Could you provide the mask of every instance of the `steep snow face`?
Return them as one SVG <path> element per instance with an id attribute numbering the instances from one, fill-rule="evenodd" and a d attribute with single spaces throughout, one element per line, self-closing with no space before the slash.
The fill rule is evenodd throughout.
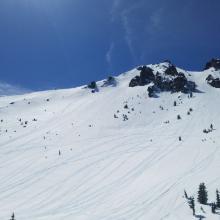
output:
<path id="1" fill-rule="evenodd" d="M 212 88 L 206 81 L 207 76 L 211 73 L 211 69 L 201 72 L 189 72 L 178 69 L 190 80 L 196 83 L 198 91 L 189 98 L 189 94 L 164 92 L 158 94 L 158 98 L 149 98 L 147 89 L 151 84 L 145 86 L 129 87 L 129 81 L 141 72 L 135 69 L 115 78 L 114 83 L 109 85 L 104 80 L 97 83 L 98 92 L 91 93 L 91 89 L 83 87 L 73 89 L 39 92 L 26 95 L 5 97 L 0 97 L 0 219 L 8 219 L 14 211 L 16 219 L 29 220 L 105 220 L 164 219 L 168 220 L 185 219 L 195 219 L 183 195 L 185 190 L 196 199 L 198 186 L 201 182 L 205 182 L 209 193 L 209 202 L 215 201 L 215 192 L 216 188 L 220 189 L 219 159 L 220 155 L 220 119 L 219 115 L 220 103 L 219 99 L 220 89 Z M 196 214 L 212 219 L 219 219 L 219 215 L 211 214 L 210 206 L 203 206 L 204 212 L 200 209 L 200 205 L 196 201 Z M 156 65 L 149 65 L 154 71 L 163 74 L 166 63 Z M 204 129 L 209 132 L 203 133 Z M 210 128 L 212 123 L 214 129 Z"/>

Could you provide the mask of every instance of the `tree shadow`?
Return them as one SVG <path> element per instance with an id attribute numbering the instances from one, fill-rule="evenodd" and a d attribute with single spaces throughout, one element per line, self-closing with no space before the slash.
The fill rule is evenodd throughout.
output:
<path id="1" fill-rule="evenodd" d="M 206 93 L 204 91 L 197 89 L 196 89 L 192 92 L 197 93 Z"/>
<path id="2" fill-rule="evenodd" d="M 216 215 L 220 215 L 220 211 L 216 211 L 215 213 Z"/>
<path id="3" fill-rule="evenodd" d="M 202 215 L 196 215 L 194 216 L 200 220 L 207 218 L 206 217 Z"/>
<path id="4" fill-rule="evenodd" d="M 155 93 L 153 94 L 152 94 L 151 98 L 159 98 L 160 96 Z"/>

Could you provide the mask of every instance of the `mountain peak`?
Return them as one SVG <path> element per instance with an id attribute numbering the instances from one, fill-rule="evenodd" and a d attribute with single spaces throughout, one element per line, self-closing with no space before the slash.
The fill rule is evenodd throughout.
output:
<path id="1" fill-rule="evenodd" d="M 0 157 L 1 161 L 0 172 L 1 179 L 0 184 L 1 199 L 0 204 L 0 219 L 8 219 L 8 214 L 14 211 L 18 219 L 49 220 L 71 219 L 82 220 L 107 220 L 162 219 L 171 220 L 180 218 L 189 220 L 195 219 L 186 199 L 197 195 L 197 189 L 200 183 L 206 182 L 209 195 L 208 204 L 215 200 L 215 192 L 219 187 L 220 176 L 218 171 L 220 154 L 219 145 L 220 141 L 219 92 L 216 79 L 219 72 L 212 69 L 199 72 L 191 72 L 180 69 L 169 62 L 158 64 L 141 66 L 126 73 L 97 82 L 93 81 L 89 85 L 71 89 L 46 91 L 16 96 L 0 97 Z M 218 215 L 212 214 L 210 205 L 202 205 L 204 212 L 200 210 L 201 204 L 195 201 L 195 213 L 197 217 L 201 215 L 211 220 L 217 219 Z M 133 86 L 128 85 L 135 79 Z"/>

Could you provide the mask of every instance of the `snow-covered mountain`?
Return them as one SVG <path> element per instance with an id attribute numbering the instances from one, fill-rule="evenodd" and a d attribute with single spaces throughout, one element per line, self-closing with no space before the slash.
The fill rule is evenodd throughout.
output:
<path id="1" fill-rule="evenodd" d="M 197 72 L 186 71 L 175 67 L 169 62 L 139 67 L 118 76 L 77 88 L 61 90 L 39 92 L 16 96 L 0 97 L 0 220 L 7 220 L 14 211 L 16 220 L 139 220 L 174 220 L 204 218 L 211 220 L 220 219 L 220 215 L 211 213 L 210 205 L 200 205 L 196 200 L 199 183 L 205 182 L 208 190 L 209 202 L 215 201 L 215 191 L 220 188 L 220 119 L 219 115 L 220 107 L 220 88 L 217 88 L 220 72 L 217 59 L 214 65 L 208 66 L 205 71 Z M 196 214 L 194 218 L 184 195 L 184 189 L 189 196 L 195 196 L 196 206 Z"/>

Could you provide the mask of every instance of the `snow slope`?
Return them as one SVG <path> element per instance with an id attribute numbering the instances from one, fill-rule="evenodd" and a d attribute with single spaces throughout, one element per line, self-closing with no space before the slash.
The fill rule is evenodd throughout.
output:
<path id="1" fill-rule="evenodd" d="M 190 195 L 196 196 L 199 183 L 205 182 L 209 191 L 209 201 L 215 201 L 215 189 L 220 187 L 220 119 L 219 115 L 220 103 L 220 89 L 216 89 L 207 84 L 205 80 L 212 70 L 207 70 L 203 72 L 187 72 L 182 70 L 188 78 L 196 82 L 199 92 L 193 94 L 193 98 L 188 98 L 188 94 L 166 92 L 160 93 L 158 98 L 149 98 L 147 94 L 147 86 L 128 88 L 129 80 L 140 72 L 135 69 L 117 77 L 117 86 L 101 87 L 103 81 L 98 82 L 99 91 L 93 94 L 90 90 L 83 87 L 71 89 L 39 92 L 16 96 L 0 97 L 0 143 L 0 220 L 8 219 L 13 211 L 17 220 L 125 220 L 168 220 L 195 219 L 183 195 L 184 189 Z M 212 215 L 209 206 L 204 206 L 205 214 L 197 203 L 196 214 L 201 215 L 210 220 L 220 219 L 220 214 Z M 203 133 L 203 129 L 208 128 L 212 122 L 214 126 L 214 131 L 207 134 Z M 161 70 L 164 64 L 150 66 L 156 71 Z M 123 122 L 123 114 L 128 115 L 128 120 Z M 187 113 L 191 107 L 193 111 L 188 115 Z M 177 115 L 181 115 L 181 120 L 177 120 Z M 178 141 L 180 135 L 183 141 Z M 126 103 L 129 109 L 124 108 Z M 172 105 L 177 101 L 177 106 Z"/>

